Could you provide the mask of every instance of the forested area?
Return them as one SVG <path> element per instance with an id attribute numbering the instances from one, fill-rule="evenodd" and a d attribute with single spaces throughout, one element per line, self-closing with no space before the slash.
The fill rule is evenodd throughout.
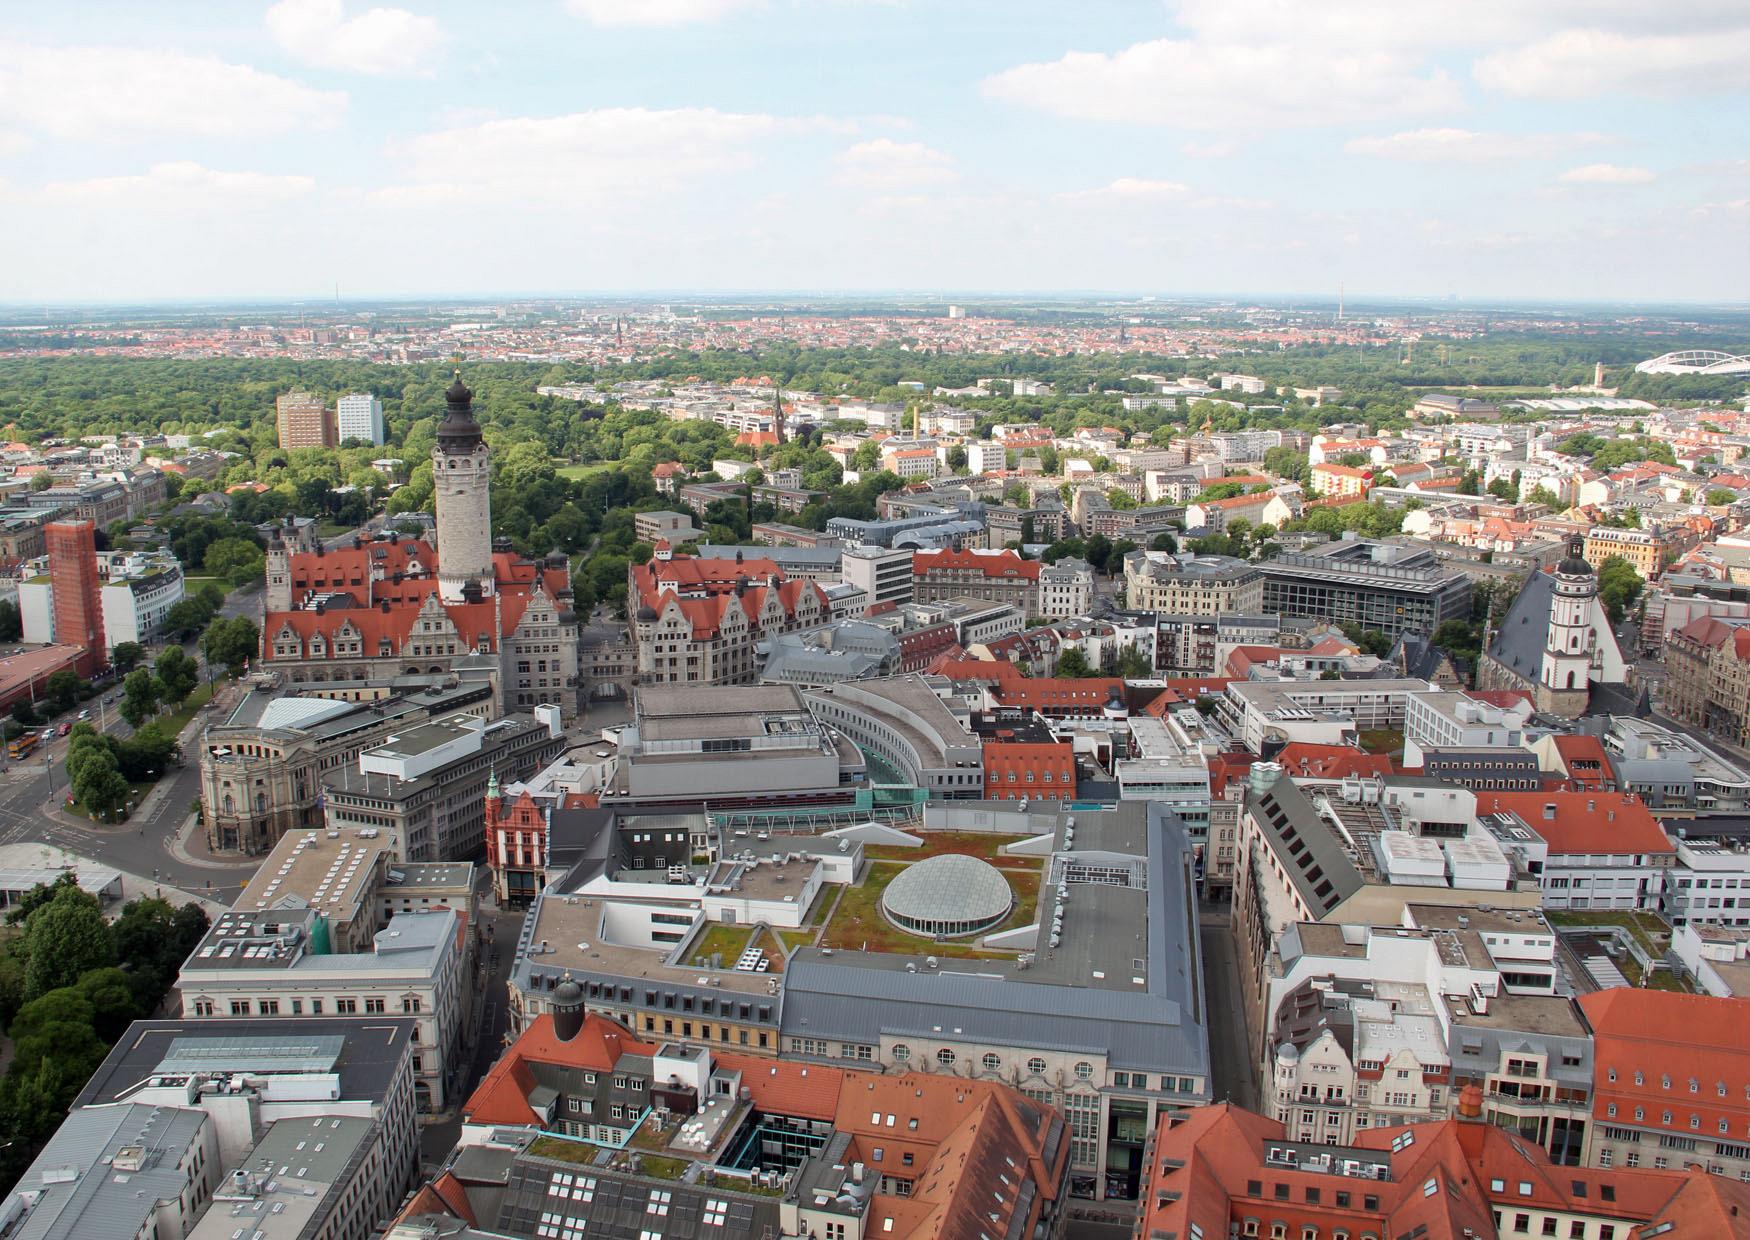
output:
<path id="1" fill-rule="evenodd" d="M 1408 357 L 1397 349 L 1318 346 L 1190 359 L 1143 354 L 940 354 L 903 347 L 677 352 L 625 366 L 471 363 L 465 367 L 477 414 L 495 450 L 494 532 L 528 555 L 557 550 L 587 558 L 578 575 L 579 604 L 621 600 L 625 560 L 641 552 L 631 529 L 634 513 L 660 505 L 650 471 L 661 461 L 677 461 L 706 477 L 714 458 L 755 459 L 730 431 L 709 422 L 671 420 L 659 412 L 596 406 L 536 395 L 536 386 L 644 379 L 679 383 L 766 377 L 795 389 L 916 405 L 930 399 L 900 382 L 955 388 L 994 378 L 991 394 L 954 399 L 979 414 L 978 434 L 1003 421 L 1040 421 L 1062 434 L 1081 426 L 1112 426 L 1164 436 L 1183 430 L 1289 426 L 1311 431 L 1342 420 L 1400 427 L 1420 391 L 1469 385 L 1534 387 L 1589 381 L 1594 359 L 1618 368 L 1624 393 L 1697 400 L 1734 396 L 1742 380 L 1634 375 L 1630 364 L 1668 346 L 1670 341 L 1627 334 L 1562 335 L 1508 332 L 1484 338 L 1421 342 Z M 152 430 L 201 434 L 200 444 L 239 454 L 212 485 L 265 484 L 264 493 L 236 493 L 225 516 L 178 515 L 166 528 L 185 567 L 238 586 L 260 578 L 262 541 L 255 524 L 296 513 L 338 530 L 358 525 L 394 484 L 385 506 L 392 517 L 432 508 L 431 454 L 451 366 L 253 359 L 22 358 L 0 358 L 0 415 L 18 438 Z M 331 399 L 347 391 L 370 391 L 383 400 L 389 444 L 284 451 L 277 446 L 274 399 L 299 386 Z M 828 493 L 791 520 L 818 529 L 832 516 L 872 517 L 876 495 L 896 480 L 872 477 L 874 449 L 858 455 L 866 482 L 846 489 L 839 465 L 805 435 L 761 457 L 763 468 L 798 467 L 805 487 Z M 1126 413 L 1122 394 L 1151 390 L 1136 374 L 1209 376 L 1224 369 L 1256 373 L 1278 388 Z M 777 514 L 750 500 L 715 505 L 703 520 L 712 540 L 746 539 L 749 525 Z M 1320 512 L 1312 528 L 1336 525 L 1378 535 L 1383 519 L 1370 509 Z M 1314 408 L 1293 397 L 1292 387 L 1332 383 L 1344 389 L 1343 403 Z M 1023 376 L 1054 385 L 1050 396 L 1016 397 L 1001 380 Z M 1614 460 L 1642 444 L 1586 445 Z M 1278 452 L 1284 472 L 1305 475 L 1304 459 Z M 180 629 L 204 629 L 209 613 L 178 617 Z"/>
<path id="2" fill-rule="evenodd" d="M 59 1126 L 73 1101 L 113 1044 L 134 1020 L 154 1014 L 173 985 L 181 963 L 199 943 L 209 919 L 197 903 L 176 907 L 157 897 L 128 902 L 115 922 L 105 922 L 98 900 L 79 888 L 70 872 L 51 885 L 37 887 L 9 912 L 0 934 L 0 1022 L 13 1044 L 13 1058 L 0 1085 L 0 1193 L 10 1189 Z"/>

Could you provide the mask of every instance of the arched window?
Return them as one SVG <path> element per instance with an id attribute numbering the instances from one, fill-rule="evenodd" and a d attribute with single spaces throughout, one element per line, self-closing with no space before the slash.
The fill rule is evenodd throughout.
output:
<path id="1" fill-rule="evenodd" d="M 223 798 L 222 804 L 224 813 L 229 814 L 235 813 L 235 805 L 233 797 L 227 793 Z"/>
<path id="2" fill-rule="evenodd" d="M 1573 689 L 1577 687 L 1577 671 L 1570 670 L 1568 674 L 1568 688 Z"/>

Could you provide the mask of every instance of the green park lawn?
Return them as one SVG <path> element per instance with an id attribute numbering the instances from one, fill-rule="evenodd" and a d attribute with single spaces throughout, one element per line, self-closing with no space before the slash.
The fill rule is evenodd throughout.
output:
<path id="1" fill-rule="evenodd" d="M 838 949 L 982 959 L 1007 959 L 1014 953 L 980 949 L 975 936 L 964 940 L 943 942 L 902 931 L 887 920 L 880 910 L 881 894 L 906 866 L 894 862 L 871 861 L 862 883 L 844 888 L 838 904 L 820 940 L 820 946 Z M 1032 924 L 1038 904 L 1041 875 L 1036 861 L 1029 870 L 1004 867 L 1004 874 L 1015 895 L 1015 906 L 1009 918 L 991 933 Z"/>

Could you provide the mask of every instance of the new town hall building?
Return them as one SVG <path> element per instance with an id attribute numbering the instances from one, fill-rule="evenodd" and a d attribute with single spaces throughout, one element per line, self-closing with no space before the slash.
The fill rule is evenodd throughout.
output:
<path id="1" fill-rule="evenodd" d="M 472 392 L 458 378 L 446 393 L 447 409 L 433 452 L 437 545 L 392 534 L 337 549 L 294 553 L 278 540 L 268 549 L 266 614 L 262 632 L 263 660 L 295 687 L 384 680 L 404 675 L 439 674 L 469 668 L 489 674 L 501 710 L 526 711 L 540 705 L 558 705 L 567 719 L 575 713 L 580 694 L 576 635 L 568 562 L 562 554 L 533 560 L 491 546 L 490 451 L 472 411 Z"/>

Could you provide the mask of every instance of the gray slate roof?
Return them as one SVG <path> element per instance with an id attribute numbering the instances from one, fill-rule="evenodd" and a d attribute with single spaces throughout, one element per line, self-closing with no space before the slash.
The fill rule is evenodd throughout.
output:
<path id="1" fill-rule="evenodd" d="M 1541 674 L 1543 652 L 1548 638 L 1553 599 L 1553 580 L 1549 574 L 1538 572 L 1531 574 L 1500 625 L 1488 653 L 1511 671 L 1529 681 L 1536 682 Z"/>
<path id="2" fill-rule="evenodd" d="M 199 1136 L 207 1117 L 202 1111 L 137 1104 L 73 1110 L 19 1182 L 5 1208 L 9 1213 L 13 1197 L 27 1189 L 41 1195 L 10 1236 L 14 1240 L 131 1240 L 145 1228 L 159 1202 L 177 1199 L 189 1181 L 176 1165 Z M 139 1171 L 117 1172 L 101 1162 L 129 1144 L 145 1146 L 148 1159 Z"/>

